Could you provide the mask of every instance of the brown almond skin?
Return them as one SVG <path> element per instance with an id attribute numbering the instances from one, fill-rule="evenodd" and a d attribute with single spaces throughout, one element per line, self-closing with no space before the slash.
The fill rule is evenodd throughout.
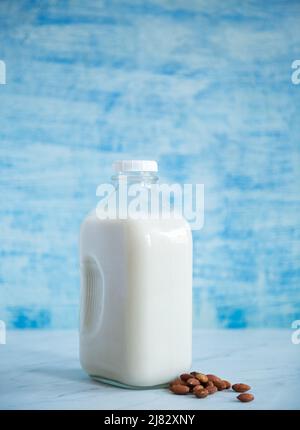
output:
<path id="1" fill-rule="evenodd" d="M 179 378 L 177 378 L 169 383 L 169 387 L 173 386 L 174 385 L 186 385 L 186 383 Z"/>
<path id="2" fill-rule="evenodd" d="M 217 391 L 221 391 L 225 389 L 226 389 L 226 385 L 225 381 L 221 381 L 223 380 L 217 381 L 218 380 L 214 381 L 214 383 L 215 387 L 219 390 Z"/>
<path id="3" fill-rule="evenodd" d="M 209 381 L 205 384 L 204 385 L 206 388 L 210 386 L 214 386 L 214 383 L 211 381 Z"/>
<path id="4" fill-rule="evenodd" d="M 188 394 L 190 390 L 188 386 L 180 384 L 176 385 L 172 385 L 170 388 L 171 391 L 175 394 L 179 395 L 183 395 Z"/>
<path id="5" fill-rule="evenodd" d="M 221 377 L 220 379 L 218 376 L 211 374 L 207 374 L 208 381 L 212 381 L 214 383 L 216 381 L 221 381 Z"/>
<path id="6" fill-rule="evenodd" d="M 237 383 L 237 384 L 232 385 L 232 389 L 237 392 L 242 393 L 243 393 L 250 390 L 252 388 L 249 385 L 241 383 Z"/>
<path id="7" fill-rule="evenodd" d="M 201 385 L 197 385 L 193 387 L 192 391 L 195 395 L 196 392 L 204 389 L 204 387 L 200 384 Z"/>
<path id="8" fill-rule="evenodd" d="M 180 375 L 180 379 L 185 382 L 189 379 L 194 377 L 192 376 L 194 375 L 192 375 L 188 373 L 185 373 Z"/>
<path id="9" fill-rule="evenodd" d="M 208 382 L 208 378 L 207 375 L 197 372 L 193 372 L 194 377 L 199 380 L 200 383 L 202 384 L 206 384 Z"/>
<path id="10" fill-rule="evenodd" d="M 216 386 L 212 385 L 213 386 L 207 386 L 206 389 L 207 390 L 209 395 L 215 394 L 218 390 Z"/>
<path id="11" fill-rule="evenodd" d="M 239 401 L 244 402 L 250 402 L 254 400 L 254 396 L 250 393 L 243 393 L 239 395 L 238 394 L 237 398 Z"/>
<path id="12" fill-rule="evenodd" d="M 201 389 L 203 390 L 198 390 L 195 392 L 195 396 L 198 398 L 203 398 L 207 397 L 209 393 L 208 392 L 206 389 Z"/>
<path id="13" fill-rule="evenodd" d="M 226 380 L 222 381 L 224 382 L 226 386 L 225 385 L 225 389 L 230 389 L 231 387 L 231 383 L 228 381 Z"/>
<path id="14" fill-rule="evenodd" d="M 186 382 L 186 384 L 190 387 L 194 387 L 200 385 L 200 383 L 198 379 L 191 377 L 193 378 L 189 378 Z"/>

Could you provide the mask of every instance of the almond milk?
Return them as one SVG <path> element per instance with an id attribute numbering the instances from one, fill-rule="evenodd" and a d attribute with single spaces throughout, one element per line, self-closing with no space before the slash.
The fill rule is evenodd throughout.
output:
<path id="1" fill-rule="evenodd" d="M 80 331 L 80 364 L 91 377 L 114 384 L 135 387 L 150 387 L 166 383 L 181 373 L 189 370 L 191 364 L 192 312 L 192 239 L 189 225 L 183 218 L 165 219 L 133 219 L 129 217 L 125 219 L 100 219 L 94 210 L 83 220 L 80 235 L 81 295 Z M 157 180 L 155 173 L 157 166 L 155 162 L 133 161 L 117 163 L 116 188 L 118 193 L 118 177 L 126 175 L 130 178 L 141 182 L 147 187 Z"/>

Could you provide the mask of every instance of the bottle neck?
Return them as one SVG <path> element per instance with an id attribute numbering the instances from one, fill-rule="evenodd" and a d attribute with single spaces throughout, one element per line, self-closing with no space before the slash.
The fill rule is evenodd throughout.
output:
<path id="1" fill-rule="evenodd" d="M 116 189 L 120 187 L 118 186 L 121 184 L 127 183 L 127 185 L 138 184 L 147 188 L 148 188 L 152 185 L 158 183 L 159 178 L 158 177 L 155 172 L 145 172 L 140 171 L 136 172 L 119 172 L 114 175 L 111 177 L 112 183 Z"/>

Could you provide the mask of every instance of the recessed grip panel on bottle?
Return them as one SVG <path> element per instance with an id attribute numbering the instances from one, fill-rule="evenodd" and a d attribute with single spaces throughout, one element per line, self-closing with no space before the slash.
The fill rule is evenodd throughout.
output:
<path id="1" fill-rule="evenodd" d="M 102 272 L 96 261 L 90 258 L 83 261 L 82 274 L 82 282 L 81 305 L 80 324 L 82 333 L 91 334 L 97 332 L 101 325 L 103 311 L 104 291 L 104 281 Z"/>

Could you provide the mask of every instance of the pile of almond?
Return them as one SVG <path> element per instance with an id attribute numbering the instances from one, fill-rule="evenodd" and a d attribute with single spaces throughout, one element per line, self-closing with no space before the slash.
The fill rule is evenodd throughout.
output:
<path id="1" fill-rule="evenodd" d="M 242 402 L 249 402 L 254 400 L 254 396 L 250 393 L 246 393 L 252 388 L 248 385 L 243 383 L 237 383 L 232 385 L 229 381 L 221 379 L 221 378 L 215 375 L 209 374 L 204 374 L 199 372 L 193 371 L 193 372 L 180 375 L 180 377 L 169 383 L 170 390 L 175 394 L 182 395 L 192 393 L 198 398 L 204 398 L 219 391 L 227 390 L 231 388 L 236 392 L 240 393 L 237 397 L 238 400 Z"/>

